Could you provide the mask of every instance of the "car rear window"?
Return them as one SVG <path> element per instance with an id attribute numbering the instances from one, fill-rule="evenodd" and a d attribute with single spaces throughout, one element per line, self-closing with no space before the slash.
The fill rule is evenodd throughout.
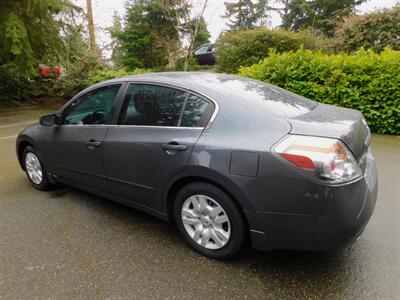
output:
<path id="1" fill-rule="evenodd" d="M 307 113 L 315 108 L 318 104 L 318 103 L 273 85 L 250 79 L 240 78 L 241 77 L 235 78 L 230 77 L 229 79 L 221 81 L 220 87 L 224 92 L 249 103 L 249 105 L 255 106 L 255 107 L 266 111 L 273 116 L 288 118 Z"/>

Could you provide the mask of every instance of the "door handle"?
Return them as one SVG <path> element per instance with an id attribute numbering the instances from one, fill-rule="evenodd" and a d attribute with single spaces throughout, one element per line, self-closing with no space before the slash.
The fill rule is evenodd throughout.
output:
<path id="1" fill-rule="evenodd" d="M 101 142 L 93 140 L 92 138 L 91 141 L 90 139 L 87 143 L 86 141 L 86 147 L 90 150 L 94 150 L 96 146 L 97 147 L 101 146 Z"/>
<path id="2" fill-rule="evenodd" d="M 187 150 L 187 146 L 185 145 L 181 145 L 175 142 L 170 142 L 172 143 L 163 144 L 162 146 L 164 150 L 171 151 L 185 151 Z"/>

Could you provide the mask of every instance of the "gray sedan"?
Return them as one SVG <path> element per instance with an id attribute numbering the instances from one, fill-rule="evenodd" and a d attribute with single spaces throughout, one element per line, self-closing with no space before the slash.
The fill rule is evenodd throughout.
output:
<path id="1" fill-rule="evenodd" d="M 248 240 L 255 249 L 295 249 L 325 251 L 344 247 L 355 241 L 362 233 L 373 212 L 377 196 L 377 174 L 370 144 L 370 132 L 365 120 L 359 111 L 320 104 L 272 85 L 249 79 L 221 74 L 176 72 L 139 75 L 107 81 L 90 87 L 79 93 L 54 114 L 41 117 L 40 122 L 24 129 L 17 139 L 17 154 L 22 168 L 35 188 L 45 190 L 61 183 L 73 186 L 141 210 L 165 220 L 174 221 L 186 242 L 195 250 L 211 258 L 226 259 L 237 253 Z"/>

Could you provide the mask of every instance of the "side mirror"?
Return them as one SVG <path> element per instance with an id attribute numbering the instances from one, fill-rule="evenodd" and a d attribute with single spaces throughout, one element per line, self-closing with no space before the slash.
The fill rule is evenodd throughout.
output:
<path id="1" fill-rule="evenodd" d="M 64 122 L 62 122 L 62 118 L 60 117 L 55 114 L 49 114 L 47 115 L 41 116 L 39 120 L 40 125 L 45 126 L 60 125 Z"/>

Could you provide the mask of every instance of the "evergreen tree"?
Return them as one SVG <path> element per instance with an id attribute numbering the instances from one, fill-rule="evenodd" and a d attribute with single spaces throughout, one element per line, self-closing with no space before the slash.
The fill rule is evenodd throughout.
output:
<path id="1" fill-rule="evenodd" d="M 1 0 L 0 5 L 0 65 L 11 64 L 16 65 L 23 74 L 30 76 L 35 74 L 39 63 L 60 62 L 65 59 L 71 49 L 65 49 L 69 44 L 66 39 L 70 39 L 72 34 L 77 34 L 70 31 L 74 26 L 66 26 L 67 20 L 60 17 L 79 9 L 68 0 Z"/>
<path id="2" fill-rule="evenodd" d="M 175 28 L 178 26 L 181 15 L 180 8 L 180 0 L 133 0 L 127 4 L 127 14 L 125 18 L 125 27 L 120 31 L 116 31 L 112 32 L 112 36 L 120 43 L 120 55 L 117 59 L 117 63 L 121 64 L 129 69 L 142 68 L 152 68 L 165 66 L 168 62 L 171 52 L 175 52 L 180 46 L 180 42 L 179 31 Z M 165 9 L 168 5 L 174 13 L 168 14 Z"/>
<path id="3" fill-rule="evenodd" d="M 295 31 L 310 27 L 323 33 L 328 36 L 332 36 L 335 30 L 337 23 L 341 21 L 344 17 L 349 15 L 354 10 L 355 6 L 360 4 L 366 0 L 315 0 L 311 1 L 307 0 L 284 0 L 285 7 L 283 9 L 284 13 L 282 21 L 282 27 L 288 29 Z"/>
<path id="4" fill-rule="evenodd" d="M 112 26 L 108 27 L 107 30 L 110 33 L 111 37 L 111 42 L 108 48 L 112 51 L 111 58 L 113 62 L 120 62 L 122 53 L 121 52 L 121 44 L 120 40 L 115 36 L 117 36 L 121 33 L 123 29 L 122 24 L 122 20 L 121 16 L 116 12 L 118 11 L 114 11 Z"/>
<path id="5" fill-rule="evenodd" d="M 201 17 L 199 21 L 197 34 L 196 35 L 194 39 L 193 46 L 194 49 L 200 45 L 205 44 L 210 42 L 210 38 L 211 36 L 209 31 L 208 30 L 207 25 L 203 17 Z M 192 29 L 193 30 L 198 20 L 195 19 L 191 21 L 191 25 Z"/>
<path id="6" fill-rule="evenodd" d="M 257 17 L 255 13 L 255 6 L 251 0 L 238 0 L 238 2 L 225 2 L 226 12 L 224 16 L 222 16 L 228 20 L 228 26 L 230 31 L 241 29 L 250 29 L 254 28 L 257 20 Z"/>
<path id="7" fill-rule="evenodd" d="M 259 0 L 255 5 L 255 9 L 254 11 L 256 20 L 257 20 L 259 27 L 267 27 L 267 21 L 269 17 L 269 13 L 268 13 L 271 9 L 271 7 L 269 5 L 269 0 Z"/>

